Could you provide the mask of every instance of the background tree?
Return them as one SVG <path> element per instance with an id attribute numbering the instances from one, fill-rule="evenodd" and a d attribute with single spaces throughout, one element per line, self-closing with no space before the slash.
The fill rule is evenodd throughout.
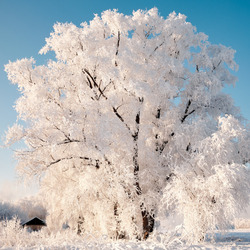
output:
<path id="1" fill-rule="evenodd" d="M 83 22 L 79 28 L 72 24 L 55 24 L 53 33 L 46 40 L 46 44 L 39 53 L 55 52 L 55 60 L 50 60 L 47 65 L 35 66 L 34 58 L 18 60 L 5 66 L 10 80 L 19 86 L 21 95 L 16 104 L 16 109 L 19 115 L 17 123 L 7 132 L 6 143 L 10 144 L 23 139 L 28 147 L 15 153 L 18 159 L 18 171 L 28 177 L 41 177 L 41 189 L 48 205 L 50 226 L 56 221 L 59 227 L 66 222 L 79 233 L 89 232 L 108 235 L 114 238 L 147 238 L 154 227 L 154 220 L 162 211 L 175 209 L 184 215 L 184 229 L 192 234 L 191 241 L 203 240 L 207 230 L 223 225 L 240 209 L 248 202 L 249 184 L 247 177 L 246 165 L 249 160 L 249 131 L 230 97 L 223 93 L 222 89 L 225 84 L 235 84 L 236 79 L 230 72 L 238 67 L 233 60 L 234 51 L 221 45 L 211 45 L 204 33 L 197 33 L 195 27 L 188 23 L 185 16 L 173 13 L 166 19 L 160 17 L 156 8 L 146 11 L 139 10 L 128 16 L 109 10 L 94 18 L 89 24 Z"/>
<path id="2" fill-rule="evenodd" d="M 13 219 L 14 217 L 18 217 L 22 223 L 26 222 L 28 220 L 33 218 L 34 217 L 39 217 L 39 218 L 44 220 L 46 217 L 46 211 L 37 197 L 31 197 L 28 199 L 22 199 L 17 202 L 14 202 L 0 201 L 0 221 Z"/>

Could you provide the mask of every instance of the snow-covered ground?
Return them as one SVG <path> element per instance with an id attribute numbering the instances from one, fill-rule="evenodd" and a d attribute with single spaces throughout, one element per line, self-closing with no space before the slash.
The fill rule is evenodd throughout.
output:
<path id="1" fill-rule="evenodd" d="M 158 236 L 151 240 L 139 242 L 133 241 L 114 241 L 112 242 L 104 238 L 86 237 L 84 239 L 69 232 L 59 233 L 54 235 L 50 235 L 41 232 L 28 234 L 26 233 L 22 235 L 20 232 L 12 235 L 12 237 L 3 238 L 1 234 L 0 245 L 0 249 L 12 249 L 17 248 L 33 250 L 34 249 L 93 249 L 97 250 L 100 249 L 104 250 L 115 249 L 153 249 L 158 250 L 171 249 L 250 249 L 250 229 L 238 229 L 236 230 L 231 230 L 223 233 L 221 232 L 216 232 L 214 240 L 207 239 L 205 243 L 189 246 L 177 239 L 173 237 L 162 237 Z"/>
<path id="2" fill-rule="evenodd" d="M 224 232 L 216 232 L 214 240 L 208 240 L 202 245 L 196 246 L 192 246 L 196 249 L 250 249 L 250 229 L 234 229 L 236 230 L 231 230 Z"/>
<path id="3" fill-rule="evenodd" d="M 65 245 L 66 248 L 75 249 L 135 249 L 152 249 L 156 250 L 173 249 L 250 249 L 250 230 L 246 230 L 240 229 L 242 230 L 231 230 L 223 233 L 219 232 L 216 233 L 214 240 L 207 240 L 204 244 L 194 245 L 188 246 L 178 240 L 171 241 L 171 239 L 168 239 L 170 244 L 165 246 L 166 242 L 160 240 L 160 239 L 152 241 L 144 242 L 131 242 L 133 241 L 127 242 L 125 241 L 109 243 L 96 243 L 98 242 L 81 243 L 74 245 Z"/>

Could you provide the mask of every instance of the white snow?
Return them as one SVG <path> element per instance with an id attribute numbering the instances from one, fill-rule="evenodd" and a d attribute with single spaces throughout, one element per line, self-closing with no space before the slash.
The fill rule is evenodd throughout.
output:
<path id="1" fill-rule="evenodd" d="M 163 234 L 159 234 L 153 235 L 146 241 L 119 240 L 115 241 L 110 240 L 108 237 L 95 237 L 89 234 L 85 234 L 85 236 L 80 236 L 69 230 L 63 230 L 60 232 L 54 233 L 50 233 L 48 229 L 44 228 L 38 232 L 32 232 L 30 233 L 25 229 L 20 226 L 20 221 L 15 218 L 14 219 L 0 223 L 0 248 L 3 249 L 17 248 L 28 249 L 104 249 L 151 249 L 159 250 L 170 249 L 250 249 L 250 229 L 245 229 L 229 230 L 224 232 L 220 231 L 217 231 L 211 240 L 211 234 L 207 234 L 205 242 L 201 244 L 191 245 L 186 244 L 178 235 L 170 232 Z"/>

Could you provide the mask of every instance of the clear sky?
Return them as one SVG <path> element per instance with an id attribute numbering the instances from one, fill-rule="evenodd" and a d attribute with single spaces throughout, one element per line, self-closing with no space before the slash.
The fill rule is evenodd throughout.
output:
<path id="1" fill-rule="evenodd" d="M 81 22 L 93 19 L 94 13 L 98 14 L 107 9 L 116 9 L 125 14 L 131 14 L 133 10 L 142 9 L 149 9 L 153 7 L 157 7 L 161 15 L 166 18 L 173 11 L 187 15 L 187 20 L 197 27 L 197 31 L 203 32 L 208 35 L 210 43 L 221 44 L 231 47 L 237 51 L 235 60 L 239 65 L 239 71 L 235 73 L 239 80 L 235 88 L 231 87 L 224 90 L 228 93 L 233 96 L 236 106 L 239 106 L 243 115 L 250 121 L 250 84 L 249 80 L 250 72 L 250 0 L 137 0 L 117 1 L 111 0 L 22 0 L 0 0 L 0 118 L 0 135 L 3 136 L 8 127 L 14 123 L 17 115 L 14 110 L 13 106 L 19 95 L 16 86 L 10 84 L 4 71 L 4 66 L 9 60 L 14 61 L 26 57 L 34 57 L 39 64 L 47 61 L 46 56 L 38 55 L 38 51 L 44 46 L 46 37 L 48 37 L 55 22 L 71 22 L 79 26 Z M 5 149 L 0 149 L 0 193 L 1 191 L 1 186 L 15 179 L 15 162 L 12 157 L 13 151 Z"/>

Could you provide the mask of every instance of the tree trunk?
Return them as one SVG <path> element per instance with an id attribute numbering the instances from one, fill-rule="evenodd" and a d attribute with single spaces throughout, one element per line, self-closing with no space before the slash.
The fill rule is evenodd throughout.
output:
<path id="1" fill-rule="evenodd" d="M 137 129 L 133 136 L 134 140 L 134 151 L 133 160 L 134 168 L 135 184 L 136 192 L 138 196 L 142 194 L 142 191 L 139 183 L 139 179 L 138 175 L 139 171 L 138 152 L 138 138 L 139 134 L 140 116 L 140 112 L 138 112 L 138 113 L 136 116 L 136 125 Z M 150 233 L 153 231 L 154 227 L 154 215 L 152 215 L 147 211 L 142 203 L 140 206 L 142 218 L 143 226 L 142 224 L 143 232 L 142 239 L 147 239 Z"/>
<path id="2" fill-rule="evenodd" d="M 145 209 L 143 212 L 142 210 L 143 226 L 143 239 L 145 240 L 149 237 L 149 233 L 153 232 L 154 226 L 154 215 L 150 215 Z"/>
<path id="3" fill-rule="evenodd" d="M 120 227 L 120 223 L 121 221 L 119 220 L 118 211 L 118 202 L 115 202 L 114 207 L 114 214 L 116 222 L 116 233 L 115 238 L 118 239 L 124 239 L 126 237 L 125 233 L 121 231 Z"/>
<path id="4" fill-rule="evenodd" d="M 82 232 L 83 233 L 84 230 L 83 229 L 84 218 L 80 216 L 79 217 L 77 224 L 77 233 L 79 236 Z"/>

